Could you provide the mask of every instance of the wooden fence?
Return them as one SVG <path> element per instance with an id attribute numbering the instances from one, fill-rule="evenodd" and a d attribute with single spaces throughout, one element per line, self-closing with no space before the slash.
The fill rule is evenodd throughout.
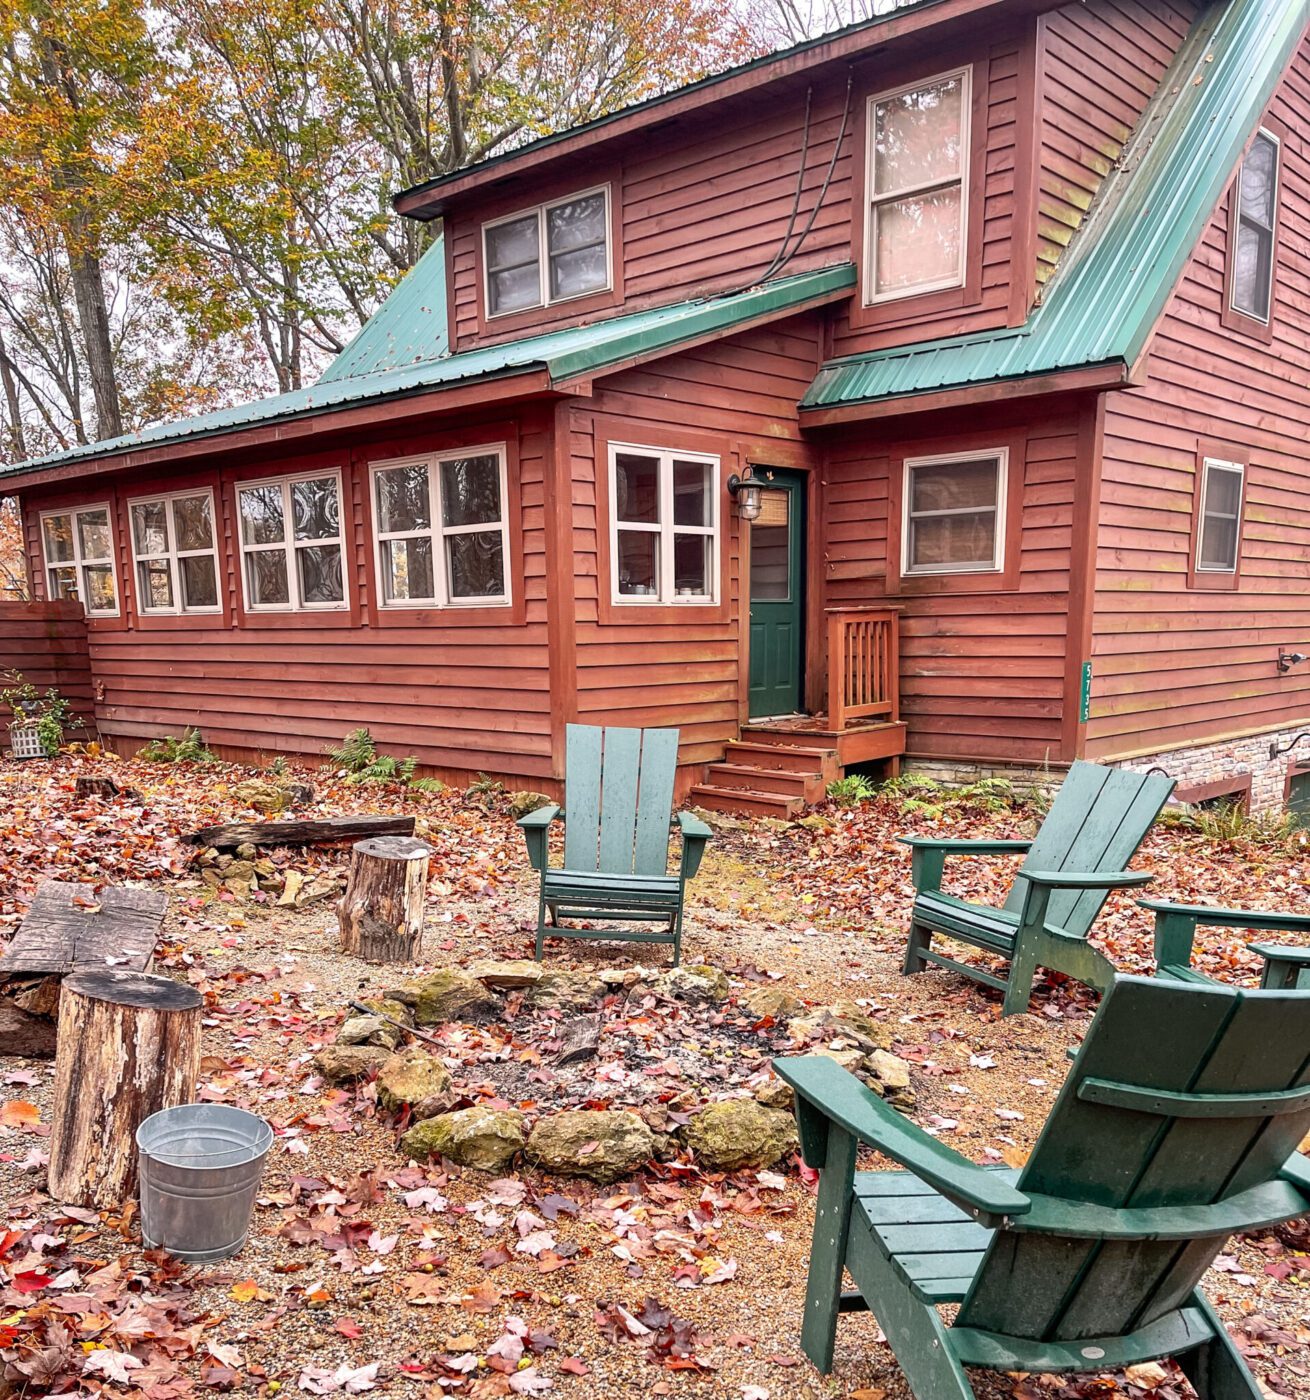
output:
<path id="1" fill-rule="evenodd" d="M 56 686 L 88 728 L 69 735 L 70 740 L 95 736 L 95 696 L 85 617 L 80 602 L 0 602 L 0 689 L 9 686 L 16 673 L 43 692 L 51 686 Z M 11 716 L 0 713 L 0 725 L 7 725 Z"/>
<path id="2" fill-rule="evenodd" d="M 899 643 L 897 611 L 889 609 L 850 608 L 828 610 L 828 701 L 830 726 L 839 731 L 852 721 L 897 721 L 899 717 Z"/>

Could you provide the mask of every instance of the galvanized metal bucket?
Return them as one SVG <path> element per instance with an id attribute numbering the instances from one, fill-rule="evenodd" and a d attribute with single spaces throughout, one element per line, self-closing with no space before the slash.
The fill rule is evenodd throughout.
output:
<path id="1" fill-rule="evenodd" d="M 137 1131 L 142 1236 L 148 1248 L 162 1248 L 185 1262 L 208 1262 L 232 1256 L 244 1245 L 265 1159 L 273 1141 L 272 1127 L 256 1114 L 222 1104 L 193 1104 L 163 1109 L 144 1120 Z"/>

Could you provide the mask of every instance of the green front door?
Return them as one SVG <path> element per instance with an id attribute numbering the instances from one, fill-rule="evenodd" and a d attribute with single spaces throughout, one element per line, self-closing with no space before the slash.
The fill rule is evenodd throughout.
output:
<path id="1" fill-rule="evenodd" d="M 1310 769 L 1302 769 L 1298 768 L 1289 775 L 1287 787 L 1287 806 L 1289 814 L 1298 826 L 1310 826 Z"/>
<path id="2" fill-rule="evenodd" d="M 755 467 L 755 476 L 762 481 L 760 517 L 750 524 L 749 559 L 750 610 L 749 659 L 749 717 L 760 718 L 798 713 L 802 704 L 805 507 L 805 480 L 802 474 Z"/>

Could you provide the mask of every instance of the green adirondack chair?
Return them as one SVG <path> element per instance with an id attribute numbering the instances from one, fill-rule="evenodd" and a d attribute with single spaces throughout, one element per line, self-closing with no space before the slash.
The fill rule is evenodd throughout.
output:
<path id="1" fill-rule="evenodd" d="M 1261 1390 L 1197 1284 L 1232 1233 L 1305 1215 L 1310 1208 L 1310 1161 L 1295 1150 L 1310 1125 L 1310 992 L 1253 991 L 1124 976 L 1106 994 L 1029 1161 L 1019 1173 L 977 1166 L 907 1120 L 827 1057 L 777 1059 L 773 1067 L 796 1090 L 803 1157 L 821 1173 L 802 1333 L 802 1347 L 822 1372 L 831 1370 L 839 1313 L 868 1307 L 876 1315 L 917 1400 L 968 1400 L 974 1394 L 963 1366 L 1042 1373 L 1097 1372 L 1173 1355 L 1204 1400 L 1258 1400 Z M 909 1170 L 855 1173 L 857 1145 L 863 1141 Z M 960 1303 L 953 1325 L 943 1324 L 937 1306 Z M 843 1267 L 859 1291 L 842 1294 Z"/>
<path id="2" fill-rule="evenodd" d="M 1114 979 L 1113 965 L 1087 943 L 1087 934 L 1112 889 L 1145 885 L 1152 877 L 1125 869 L 1172 791 L 1172 779 L 1075 762 L 1034 840 L 973 840 L 901 837 L 913 852 L 912 878 L 916 889 L 903 971 L 908 976 L 932 964 L 949 968 L 1004 992 L 1003 1015 L 1026 1011 L 1037 966 L 1060 971 L 1104 993 Z M 945 857 L 954 854 L 993 854 L 1028 852 L 1002 908 L 996 909 L 955 898 L 941 891 Z M 1008 976 L 1000 977 L 932 950 L 933 935 L 944 935 L 1009 960 Z"/>
<path id="3" fill-rule="evenodd" d="M 1310 935 L 1310 916 L 1278 912 L 1254 911 L 1156 901 L 1139 900 L 1138 904 L 1155 915 L 1155 952 L 1158 976 L 1176 980 L 1208 983 L 1214 980 L 1190 966 L 1196 930 L 1199 926 L 1232 927 Z M 1263 960 L 1261 987 L 1277 989 L 1310 989 L 1310 948 L 1260 943 L 1247 945 Z"/>
<path id="4" fill-rule="evenodd" d="M 682 850 L 678 873 L 668 874 L 672 808 L 679 730 L 567 726 L 565 809 L 548 805 L 520 819 L 532 867 L 542 873 L 535 954 L 540 961 L 545 937 L 672 943 L 674 966 L 680 959 L 685 885 L 696 873 L 712 831 L 686 811 L 672 817 L 681 832 Z M 563 919 L 614 919 L 663 925 L 655 929 L 573 928 L 560 924 Z M 565 821 L 564 867 L 551 869 L 548 860 L 548 829 L 557 816 Z"/>

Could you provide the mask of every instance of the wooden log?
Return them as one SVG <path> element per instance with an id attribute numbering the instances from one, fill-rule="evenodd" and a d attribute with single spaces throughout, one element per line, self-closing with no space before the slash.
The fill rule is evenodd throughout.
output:
<path id="1" fill-rule="evenodd" d="M 422 841 L 402 836 L 384 836 L 355 844 L 344 897 L 339 906 L 341 948 L 347 952 L 373 963 L 415 962 L 422 937 L 426 891 L 431 848 Z"/>
<path id="2" fill-rule="evenodd" d="M 555 1059 L 556 1066 L 564 1066 L 597 1056 L 601 1029 L 599 1014 L 577 1016 L 563 1025 L 560 1032 L 561 1048 Z"/>
<path id="3" fill-rule="evenodd" d="M 295 819 L 271 822 L 239 822 L 204 828 L 193 833 L 187 838 L 192 844 L 231 850 L 244 844 L 267 847 L 290 845 L 310 845 L 391 835 L 413 837 L 416 819 L 411 816 L 346 816 L 317 819 Z"/>
<path id="4" fill-rule="evenodd" d="M 47 1188 L 54 1200 L 94 1208 L 120 1208 L 135 1191 L 137 1164 L 136 1130 L 143 1120 L 156 1111 L 192 1101 L 200 1063 L 201 995 L 196 989 L 163 976 L 108 970 L 75 972 L 64 980 L 60 1003 Z"/>

